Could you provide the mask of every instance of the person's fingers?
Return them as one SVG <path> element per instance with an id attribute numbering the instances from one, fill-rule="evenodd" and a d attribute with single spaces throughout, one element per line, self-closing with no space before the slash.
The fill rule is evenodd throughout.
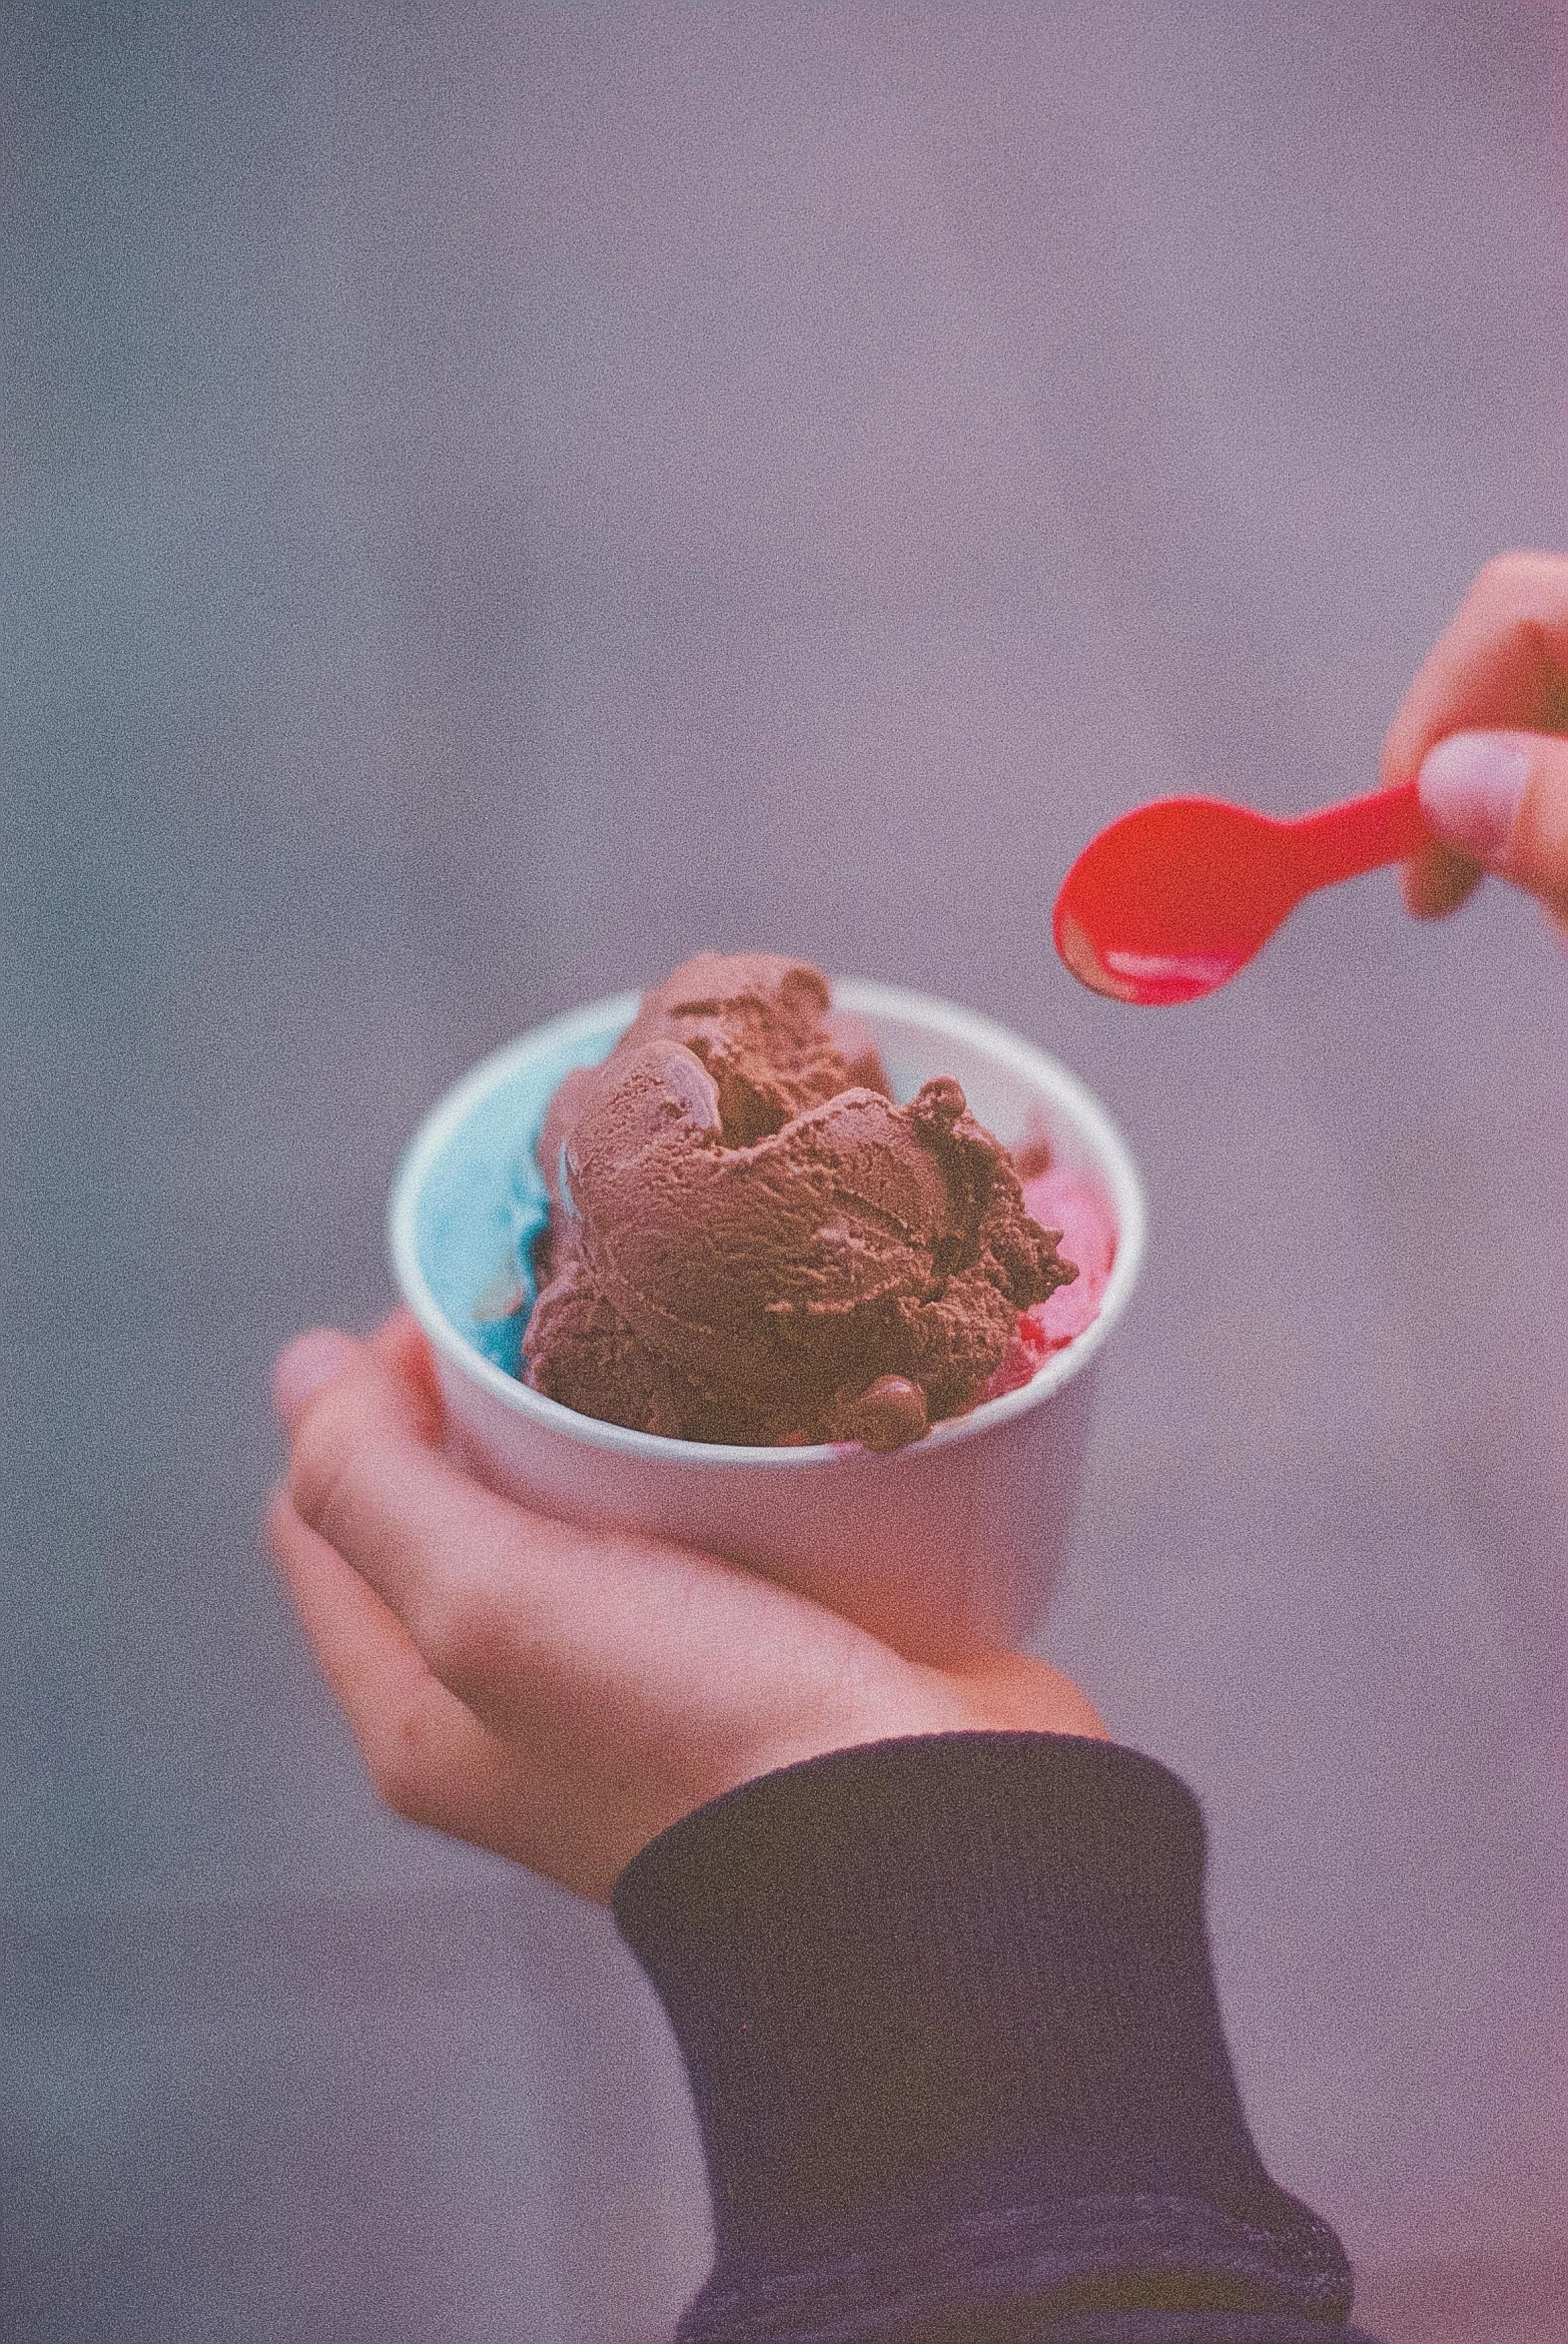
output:
<path id="1" fill-rule="evenodd" d="M 317 1333 L 280 1361 L 279 1391 L 292 1434 L 287 1506 L 277 1535 L 288 1542 L 296 1520 L 317 1544 L 288 1547 L 317 1602 L 313 1633 L 377 1769 L 389 1768 L 386 1715 L 413 1717 L 437 1754 L 418 1776 L 421 1821 L 448 1801 L 446 1828 L 510 1855 L 583 1894 L 600 1896 L 635 1850 L 680 1815 L 761 1773 L 858 1742 L 1001 1723 L 1074 1733 L 1103 1730 L 1083 1697 L 1040 1663 L 992 1682 L 910 1663 L 838 1614 L 721 1558 L 650 1536 L 586 1531 L 533 1514 L 474 1483 L 429 1443 L 423 1402 L 384 1354 L 395 1337 L 361 1343 Z M 465 1711 L 499 1756 L 456 1807 L 463 1743 L 435 1743 L 438 1733 L 466 1736 Z M 353 1569 L 370 1603 L 352 1604 L 342 1574 Z M 393 1660 L 383 1611 L 406 1631 Z M 448 1709 L 418 1678 L 419 1665 L 457 1706 Z"/>
<path id="2" fill-rule="evenodd" d="M 316 1390 L 370 1351 L 404 1385 L 411 1416 L 424 1439 L 434 1445 L 440 1438 L 444 1411 L 430 1344 L 410 1311 L 399 1309 L 388 1315 L 364 1342 L 335 1328 L 317 1327 L 291 1340 L 274 1364 L 272 1383 L 275 1409 L 287 1429 Z"/>
<path id="3" fill-rule="evenodd" d="M 352 1338 L 336 1329 L 316 1327 L 294 1338 L 278 1356 L 272 1371 L 272 1394 L 275 1410 L 287 1431 L 315 1391 L 355 1361 L 363 1347 Z"/>
<path id="4" fill-rule="evenodd" d="M 510 1855 L 583 1894 L 599 1895 L 637 1848 L 683 1813 L 757 1775 L 798 1759 L 963 1714 L 954 1694 L 833 1613 L 719 1558 L 652 1538 L 581 1530 L 527 1512 L 472 1482 L 423 1440 L 417 1405 L 372 1345 L 351 1344 L 345 1353 L 319 1346 L 304 1364 L 344 1363 L 295 1409 L 288 1486 L 292 1513 L 396 1616 L 421 1664 L 499 1746 L 515 1788 L 508 1806 L 488 1779 L 474 1795 L 488 1820 L 468 1808 L 445 1827 Z M 425 1698 L 418 1717 L 450 1715 Z M 360 1715 L 380 1706 L 368 1693 Z"/>
<path id="5" fill-rule="evenodd" d="M 1429 654 L 1407 692 L 1384 743 L 1380 773 L 1385 788 L 1420 781 L 1422 802 L 1434 834 L 1403 872 L 1405 904 L 1417 917 L 1441 918 L 1467 899 L 1486 869 L 1500 870 L 1499 841 L 1512 833 L 1507 779 L 1478 789 L 1462 770 L 1467 752 L 1457 750 L 1444 762 L 1450 739 L 1477 741 L 1496 735 L 1549 736 L 1568 731 L 1568 560 L 1550 553 L 1516 552 L 1497 557 L 1481 570 L 1454 619 Z M 1502 874 L 1543 892 L 1523 871 L 1540 860 L 1528 855 Z M 1515 773 L 1512 809 L 1517 813 L 1523 778 Z M 1548 886 L 1545 898 L 1553 909 L 1556 891 Z"/>
<path id="6" fill-rule="evenodd" d="M 280 1360 L 275 1379 L 290 1434 L 289 1497 L 296 1514 L 364 1578 L 401 1622 L 437 1677 L 464 1699 L 471 1681 L 495 1676 L 500 1662 L 487 1622 L 488 1611 L 515 1586 L 518 1524 L 532 1519 L 469 1480 L 433 1448 L 425 1398 L 387 1361 L 381 1347 L 319 1332 L 303 1337 Z M 558 1525 L 539 1524 L 542 1532 L 565 1536 Z"/>
<path id="7" fill-rule="evenodd" d="M 495 1738 L 430 1672 L 401 1625 L 337 1551 L 299 1519 L 283 1489 L 277 1490 L 268 1515 L 268 1542 L 323 1672 L 346 1714 L 376 1791 L 397 1815 L 529 1867 L 570 1892 L 607 1906 L 619 1872 L 656 1829 L 673 1820 L 679 1804 L 640 1817 L 635 1800 L 609 1792 L 583 1767 L 562 1771 L 547 1746 L 541 1753 Z"/>
<path id="8" fill-rule="evenodd" d="M 362 1575 L 400 1620 L 431 1672 L 491 1730 L 536 1744 L 553 1736 L 590 1740 L 612 1728 L 670 1742 L 689 1735 L 693 1762 L 702 1764 L 812 1729 L 814 1711 L 853 1706 L 859 1677 L 893 1661 L 863 1630 L 725 1560 L 650 1537 L 584 1531 L 526 1511 L 479 1486 L 424 1442 L 415 1402 L 373 1350 L 360 1344 L 294 1418 L 288 1492 L 296 1513 Z"/>
<path id="9" fill-rule="evenodd" d="M 1415 676 L 1386 736 L 1381 759 L 1382 785 L 1395 788 L 1416 779 L 1428 751 L 1449 734 L 1515 728 L 1533 732 L 1568 731 L 1568 559 L 1548 554 L 1516 552 L 1497 557 L 1482 569 L 1456 615 Z"/>
<path id="10" fill-rule="evenodd" d="M 440 1439 L 444 1421 L 444 1409 L 431 1344 L 411 1312 L 402 1307 L 386 1317 L 371 1336 L 371 1346 L 422 1403 L 426 1420 L 426 1436 L 434 1443 Z"/>
<path id="11" fill-rule="evenodd" d="M 1559 923 L 1568 920 L 1568 737 L 1512 730 L 1454 733 L 1427 752 L 1417 777 L 1422 811 L 1439 840 L 1479 869 L 1497 874 L 1538 897 Z"/>
<path id="12" fill-rule="evenodd" d="M 433 1677 L 401 1625 L 355 1570 L 297 1514 L 281 1488 L 273 1496 L 266 1525 L 269 1545 L 325 1677 L 347 1716 L 378 1793 L 399 1816 L 467 1838 L 478 1838 L 489 1806 L 507 1777 L 506 1757 L 468 1710 Z"/>
<path id="13" fill-rule="evenodd" d="M 1402 871 L 1402 886 L 1407 909 L 1417 918 L 1436 919 L 1447 916 L 1468 899 L 1485 875 L 1480 864 L 1439 838 L 1430 838 Z"/>

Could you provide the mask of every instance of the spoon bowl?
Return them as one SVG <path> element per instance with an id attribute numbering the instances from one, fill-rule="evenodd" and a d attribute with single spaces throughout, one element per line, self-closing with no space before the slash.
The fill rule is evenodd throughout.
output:
<path id="1" fill-rule="evenodd" d="M 1245 807 L 1207 798 L 1173 798 L 1139 807 L 1104 830 L 1077 859 L 1058 894 L 1053 923 L 1057 950 L 1070 971 L 1093 991 L 1142 1006 L 1168 1006 L 1200 998 L 1225 983 L 1250 961 L 1307 892 L 1413 855 L 1425 835 L 1413 782 L 1292 819 L 1274 818 Z"/>

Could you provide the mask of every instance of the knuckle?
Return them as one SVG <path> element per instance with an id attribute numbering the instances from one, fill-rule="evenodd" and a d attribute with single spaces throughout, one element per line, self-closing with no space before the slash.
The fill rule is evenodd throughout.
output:
<path id="1" fill-rule="evenodd" d="M 448 1584 L 427 1594 L 409 1628 L 415 1643 L 436 1679 L 461 1698 L 492 1691 L 504 1676 L 510 1656 L 512 1638 L 493 1591 L 478 1583 Z"/>
<path id="2" fill-rule="evenodd" d="M 401 1713 L 367 1758 L 373 1786 L 384 1804 L 404 1820 L 420 1824 L 430 1819 L 431 1812 L 428 1722 L 415 1707 Z"/>

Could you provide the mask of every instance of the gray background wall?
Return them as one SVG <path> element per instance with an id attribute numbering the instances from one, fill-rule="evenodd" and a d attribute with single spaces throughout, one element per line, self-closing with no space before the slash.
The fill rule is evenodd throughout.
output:
<path id="1" fill-rule="evenodd" d="M 13 414 L 5 446 L 6 1386 L 0 2331 L 35 2344 L 333 2339 L 335 2344 L 643 2344 L 669 2329 L 708 2252 L 693 2126 L 661 2015 L 603 1915 L 379 1813 L 260 1551 L 255 1522 L 279 1458 L 264 1383 L 279 1342 L 312 1320 L 368 1325 L 389 1303 L 381 1204 L 405 1135 L 469 1062 L 547 1013 L 653 977 L 697 945 L 764 943 L 971 1001 L 1052 1047 L 1104 1094 L 1148 1170 L 1154 1257 L 1108 1372 L 1090 1493 L 1047 1648 L 1084 1678 L 1116 1730 L 1183 1772 L 1211 1818 L 1213 1935 L 1239 2072 L 1270 2165 L 1342 2229 L 1390 2337 L 1535 2341 L 1564 2329 L 1564 1035 L 1568 966 L 1530 909 L 1494 888 L 1440 931 L 1406 922 L 1386 875 L 1314 904 L 1231 991 L 1189 1012 L 1140 1016 L 1080 993 L 1049 953 L 1048 901 L 1077 846 L 1132 799 L 1195 785 L 1289 811 L 1362 786 L 1411 670 L 1488 552 L 1564 541 L 1561 10 L 1520 0 L 978 5 L 955 7 L 25 7 L 0 19 Z"/>

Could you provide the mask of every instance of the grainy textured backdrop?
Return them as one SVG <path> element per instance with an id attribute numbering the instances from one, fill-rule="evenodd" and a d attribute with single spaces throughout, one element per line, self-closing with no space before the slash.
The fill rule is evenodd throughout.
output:
<path id="1" fill-rule="evenodd" d="M 488 7 L 15 6 L 0 25 L 13 416 L 5 446 L 6 1395 L 3 1858 L 0 2329 L 28 2344 L 638 2344 L 668 2330 L 707 2253 L 695 2135 L 661 2014 L 601 1915 L 380 1814 L 259 1551 L 255 1519 L 277 1459 L 264 1376 L 289 1331 L 386 1307 L 381 1205 L 404 1136 L 466 1064 L 546 1013 L 648 979 L 700 944 L 765 943 L 972 1002 L 1057 1050 L 1105 1096 L 1146 1166 L 1155 1220 L 1146 1287 L 1109 1360 L 1091 1488 L 1048 1646 L 1207 1803 L 1215 1949 L 1247 2104 L 1276 2175 L 1336 2221 L 1399 2338 L 1561 2335 L 1565 2068 L 1565 1022 L 1568 970 L 1530 909 L 1493 888 L 1441 932 L 1406 923 L 1386 876 L 1314 904 L 1232 991 L 1190 1012 L 1141 1016 L 1079 993 L 1048 953 L 1048 899 L 1077 846 L 1136 796 L 1204 785 L 1287 811 L 1363 785 L 1402 685 L 1486 553 L 1564 540 L 1561 9 L 1518 0 L 1256 0 L 1230 5 Z"/>

